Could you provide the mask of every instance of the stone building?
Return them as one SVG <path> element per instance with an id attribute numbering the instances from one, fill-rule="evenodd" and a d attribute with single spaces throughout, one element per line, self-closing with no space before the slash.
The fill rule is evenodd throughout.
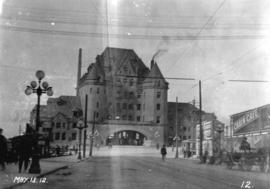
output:
<path id="1" fill-rule="evenodd" d="M 57 98 L 49 98 L 47 101 L 47 105 L 40 105 L 40 124 L 39 133 L 46 137 L 47 136 L 49 138 L 50 146 L 57 146 L 55 145 L 64 146 L 68 145 L 71 146 L 78 146 L 77 137 L 77 131 L 76 127 L 78 120 L 74 114 L 74 112 L 81 110 L 81 105 L 78 97 L 74 96 L 61 96 Z M 30 112 L 30 124 L 35 127 L 36 111 L 36 107 Z"/>
<path id="2" fill-rule="evenodd" d="M 99 133 L 99 140 L 103 143 L 111 143 L 117 145 L 155 145 L 158 143 L 162 144 L 164 140 L 164 129 L 167 124 L 167 98 L 168 84 L 164 78 L 156 62 L 152 59 L 150 68 L 147 67 L 133 50 L 129 49 L 111 48 L 107 47 L 101 54 L 97 56 L 95 62 L 90 64 L 86 73 L 80 76 L 81 70 L 80 61 L 78 68 L 78 85 L 77 90 L 82 105 L 83 113 L 87 112 L 87 119 L 89 132 L 93 124 L 95 114 L 96 133 Z M 87 101 L 87 111 L 85 110 L 86 99 Z"/>

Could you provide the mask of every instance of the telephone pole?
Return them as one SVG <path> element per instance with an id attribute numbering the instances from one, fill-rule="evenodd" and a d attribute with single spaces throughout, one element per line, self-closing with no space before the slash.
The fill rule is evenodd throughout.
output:
<path id="1" fill-rule="evenodd" d="M 175 138 L 176 144 L 176 151 L 175 158 L 177 159 L 179 157 L 178 146 L 178 97 L 176 97 L 176 111 L 175 109 L 176 113 L 176 117 L 175 126 L 176 134 Z"/>
<path id="2" fill-rule="evenodd" d="M 203 135 L 202 120 L 202 101 L 201 86 L 201 80 L 199 80 L 199 117 L 200 131 L 199 130 L 200 134 L 200 149 L 199 154 L 201 160 L 203 153 Z"/>
<path id="3" fill-rule="evenodd" d="M 85 109 L 84 124 L 84 128 L 85 126 L 84 133 L 83 148 L 83 158 L 85 158 L 86 150 L 86 144 L 87 132 L 86 134 L 87 130 L 87 115 L 88 101 L 88 96 L 86 93 L 85 98 Z"/>
<path id="4" fill-rule="evenodd" d="M 94 110 L 93 121 L 92 132 L 90 138 L 90 144 L 89 157 L 93 156 L 92 155 L 93 148 L 94 138 L 95 124 L 95 112 Z"/>

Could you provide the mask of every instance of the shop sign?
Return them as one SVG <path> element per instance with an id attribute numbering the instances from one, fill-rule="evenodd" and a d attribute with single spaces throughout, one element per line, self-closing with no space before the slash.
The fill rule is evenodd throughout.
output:
<path id="1" fill-rule="evenodd" d="M 253 121 L 259 117 L 258 114 L 258 112 L 256 108 L 255 110 L 254 110 L 247 112 L 241 116 L 241 117 L 234 121 L 233 122 L 233 126 L 234 132 L 235 132 L 242 128 Z"/>

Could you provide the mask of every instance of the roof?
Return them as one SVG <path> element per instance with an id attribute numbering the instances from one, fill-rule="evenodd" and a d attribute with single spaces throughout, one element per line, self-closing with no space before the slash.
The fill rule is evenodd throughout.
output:
<path id="1" fill-rule="evenodd" d="M 80 98 L 76 96 L 61 96 L 57 98 L 49 98 L 47 102 L 47 108 L 49 116 L 49 117 L 53 117 L 60 113 L 65 115 L 66 116 L 71 118 L 73 115 L 73 111 L 77 109 L 81 109 L 81 107 Z"/>
<path id="2" fill-rule="evenodd" d="M 161 79 L 165 82 L 166 82 L 156 62 L 155 64 L 154 62 L 153 66 L 150 71 L 145 80 L 145 82 L 150 82 L 156 79 Z"/>
<path id="3" fill-rule="evenodd" d="M 89 65 L 88 69 L 86 74 L 84 74 L 80 81 L 81 82 L 88 79 L 97 79 L 98 76 L 104 76 L 106 80 L 107 78 L 111 76 L 111 74 L 115 75 L 122 65 L 129 63 L 134 71 L 136 70 L 138 78 L 139 77 L 145 77 L 149 72 L 149 70 L 138 56 L 134 51 L 133 49 L 116 48 L 112 47 L 106 47 L 104 51 L 99 55 L 96 58 L 96 62 Z"/>

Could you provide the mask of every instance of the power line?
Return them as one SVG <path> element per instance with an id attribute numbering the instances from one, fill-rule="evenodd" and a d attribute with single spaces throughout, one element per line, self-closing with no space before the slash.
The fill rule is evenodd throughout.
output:
<path id="1" fill-rule="evenodd" d="M 109 26 L 113 27 L 138 28 L 143 28 L 141 29 L 150 28 L 155 29 L 159 28 L 164 29 L 171 29 L 192 30 L 196 30 L 201 29 L 201 27 L 195 26 L 190 26 L 195 23 L 191 23 L 186 25 L 181 24 L 173 25 L 175 24 L 164 23 L 164 25 L 157 24 L 151 23 L 152 24 L 139 22 L 137 21 L 133 23 L 128 23 L 114 22 L 107 24 L 109 23 L 102 23 L 104 22 L 104 18 L 102 18 L 102 22 L 98 22 L 96 19 L 89 22 L 90 21 L 82 20 L 84 21 L 65 18 L 57 19 L 53 18 L 49 18 L 45 19 L 44 18 L 40 18 L 37 16 L 30 17 L 28 16 L 21 16 L 17 17 L 9 16 L 2 15 L 1 18 L 9 20 L 14 20 L 19 21 L 17 20 L 32 22 L 45 23 L 49 23 L 53 22 L 59 24 L 70 24 L 74 25 L 93 26 Z M 234 29 L 239 30 L 255 30 L 270 29 L 270 24 L 268 28 L 263 28 L 256 25 L 249 25 L 248 27 L 239 25 L 238 24 L 236 29 L 236 26 L 228 25 L 223 25 L 225 26 L 217 27 L 211 27 L 209 28 L 205 27 L 204 30 L 230 30 Z M 252 26 L 254 27 L 249 27 Z"/>
<path id="2" fill-rule="evenodd" d="M 227 81 L 234 82 L 240 82 L 253 83 L 265 83 L 270 82 L 270 81 L 264 80 L 229 80 Z"/>
<path id="3" fill-rule="evenodd" d="M 91 37 L 108 38 L 106 37 L 125 39 L 141 39 L 156 40 L 160 40 L 165 35 L 137 35 L 129 34 L 131 35 L 125 34 L 109 34 L 94 32 L 85 32 L 71 31 L 57 30 L 39 29 L 26 27 L 16 26 L 12 26 L 0 25 L 0 29 L 3 30 L 34 33 L 45 34 L 55 35 L 68 36 L 87 37 Z M 247 39 L 251 40 L 255 40 L 269 38 L 269 36 L 263 35 L 206 35 L 198 37 L 190 35 L 170 35 L 172 36 L 167 36 L 171 39 L 169 40 L 181 41 L 185 40 L 186 41 L 208 40 L 247 40 Z"/>
<path id="4" fill-rule="evenodd" d="M 196 79 L 192 78 L 186 78 L 172 77 L 149 77 L 145 76 L 147 77 L 142 76 L 138 76 L 124 75 L 115 75 L 118 76 L 123 77 L 134 78 L 138 78 L 147 79 L 145 78 L 154 79 L 162 79 L 177 80 L 192 80 L 192 81 Z"/>
<path id="5" fill-rule="evenodd" d="M 195 38 L 198 38 L 201 33 L 205 28 L 211 20 L 212 20 L 219 10 L 224 4 L 226 0 L 223 0 L 221 3 L 214 12 L 208 19 L 205 23 L 201 28 L 197 34 L 196 34 Z M 189 52 L 190 50 L 194 45 L 194 42 L 184 50 L 181 54 L 180 58 L 179 58 L 180 60 L 183 59 L 183 58 L 188 50 Z M 177 61 L 170 67 L 172 67 L 179 61 Z"/>

